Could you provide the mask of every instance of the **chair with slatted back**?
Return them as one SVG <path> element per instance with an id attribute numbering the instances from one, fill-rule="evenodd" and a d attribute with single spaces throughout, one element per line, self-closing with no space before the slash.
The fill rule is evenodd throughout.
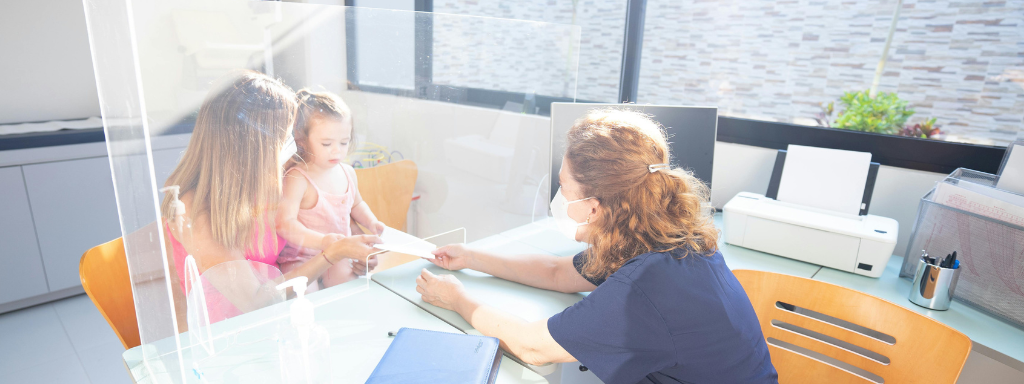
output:
<path id="1" fill-rule="evenodd" d="M 971 349 L 971 340 L 963 334 L 943 324 L 898 305 L 858 291 L 811 279 L 760 271 L 736 270 L 735 274 L 749 296 L 758 317 L 781 383 L 955 383 Z"/>
<path id="2" fill-rule="evenodd" d="M 132 289 L 123 239 L 119 238 L 94 247 L 83 254 L 80 263 L 80 279 L 86 293 L 114 331 L 126 349 L 140 345 L 140 337 Z"/>
<path id="3" fill-rule="evenodd" d="M 412 200 L 418 172 L 416 164 L 410 160 L 402 160 L 393 163 L 355 170 L 360 194 L 371 210 L 379 220 L 389 227 L 405 231 L 407 223 L 407 216 Z M 392 253 L 380 255 L 378 267 L 373 272 L 378 272 L 419 258 L 414 256 Z"/>

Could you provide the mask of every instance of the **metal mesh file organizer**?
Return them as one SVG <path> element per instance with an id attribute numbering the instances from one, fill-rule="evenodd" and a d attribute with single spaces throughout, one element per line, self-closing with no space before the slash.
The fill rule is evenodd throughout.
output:
<path id="1" fill-rule="evenodd" d="M 904 278 L 913 278 L 917 265 L 918 257 L 923 249 L 933 256 L 942 256 L 957 250 L 962 269 L 954 298 L 960 301 L 1024 329 L 1024 213 L 1023 196 L 994 188 L 997 179 L 996 175 L 960 168 L 953 172 L 922 198 L 900 274 Z"/>

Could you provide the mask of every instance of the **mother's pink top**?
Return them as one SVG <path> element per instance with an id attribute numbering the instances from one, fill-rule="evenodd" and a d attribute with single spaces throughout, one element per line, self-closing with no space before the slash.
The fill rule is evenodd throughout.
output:
<path id="1" fill-rule="evenodd" d="M 286 243 L 285 239 L 277 235 L 273 226 L 268 222 L 264 229 L 262 246 L 246 252 L 244 256 L 246 260 L 262 263 L 279 269 L 278 256 L 284 248 Z M 211 289 L 206 289 L 205 295 L 211 323 L 239 315 L 241 312 L 225 298 Z M 187 297 L 188 293 L 185 288 L 185 260 L 188 254 L 183 245 L 171 234 L 169 224 L 165 223 L 166 233 L 171 245 L 177 274 L 182 291 Z M 254 237 L 253 242 L 257 241 L 258 237 Z M 257 253 L 260 248 L 264 253 Z"/>

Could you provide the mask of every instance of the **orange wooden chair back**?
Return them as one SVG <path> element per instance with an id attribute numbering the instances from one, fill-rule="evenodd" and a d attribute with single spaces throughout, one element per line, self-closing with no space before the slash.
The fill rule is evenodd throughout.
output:
<path id="1" fill-rule="evenodd" d="M 411 204 L 418 173 L 417 165 L 409 159 L 369 168 L 355 170 L 360 194 L 371 210 L 379 220 L 389 227 L 405 231 L 407 224 L 407 216 Z M 379 262 L 376 272 L 417 259 L 419 257 L 391 253 L 380 255 Z"/>
<path id="2" fill-rule="evenodd" d="M 126 255 L 122 237 L 94 247 L 83 254 L 80 263 L 80 277 L 84 290 L 115 332 L 126 349 L 140 345 L 140 337 Z"/>
<path id="3" fill-rule="evenodd" d="M 971 340 L 963 334 L 943 324 L 895 304 L 855 290 L 811 279 L 760 271 L 736 270 L 735 274 L 749 296 L 758 317 L 781 383 L 955 383 L 971 349 Z"/>

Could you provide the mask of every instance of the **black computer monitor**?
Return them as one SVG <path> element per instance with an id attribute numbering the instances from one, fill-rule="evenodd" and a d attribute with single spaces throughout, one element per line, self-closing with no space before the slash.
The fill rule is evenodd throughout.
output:
<path id="1" fill-rule="evenodd" d="M 647 114 L 666 128 L 670 150 L 670 163 L 675 167 L 681 167 L 691 170 L 695 176 L 711 187 L 714 151 L 717 129 L 717 107 L 701 107 L 582 103 L 551 103 L 551 185 L 549 201 L 559 189 L 558 176 L 565 150 L 567 133 L 575 121 L 593 109 L 612 108 L 632 110 Z"/>

